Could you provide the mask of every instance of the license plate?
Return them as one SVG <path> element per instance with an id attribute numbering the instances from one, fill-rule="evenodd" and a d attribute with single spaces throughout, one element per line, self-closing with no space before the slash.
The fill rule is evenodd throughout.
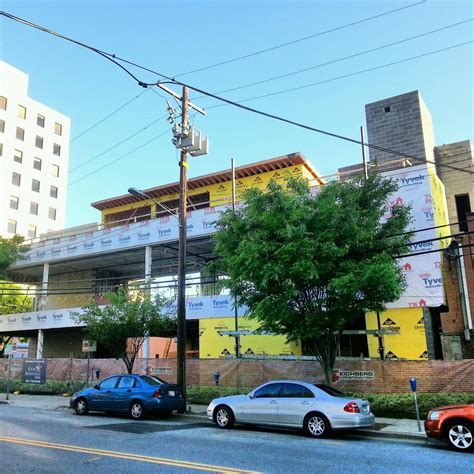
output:
<path id="1" fill-rule="evenodd" d="M 368 414 L 369 412 L 370 411 L 368 406 L 363 406 L 363 410 L 362 408 L 363 413 Z"/>
<path id="2" fill-rule="evenodd" d="M 174 390 L 170 390 L 169 392 L 168 390 L 168 395 L 171 397 L 175 397 L 176 395 L 176 394 Z"/>

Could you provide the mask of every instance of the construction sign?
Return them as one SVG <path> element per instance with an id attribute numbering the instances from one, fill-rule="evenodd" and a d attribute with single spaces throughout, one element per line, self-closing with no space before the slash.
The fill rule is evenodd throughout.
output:
<path id="1" fill-rule="evenodd" d="M 422 307 L 421 308 L 391 309 L 379 314 L 381 330 L 394 329 L 398 329 L 400 334 L 392 334 L 383 336 L 385 357 L 386 360 L 396 360 L 400 359 L 413 360 L 422 360 L 428 358 L 425 330 L 425 326 Z M 378 347 L 378 337 L 372 335 L 368 335 L 369 356 L 374 359 L 379 358 Z M 378 329 L 377 317 L 376 313 L 366 313 L 366 328 L 375 330 Z"/>
<path id="2" fill-rule="evenodd" d="M 298 343 L 286 343 L 286 337 L 281 335 L 259 334 L 253 334 L 253 332 L 259 329 L 259 322 L 242 317 L 238 319 L 238 331 L 248 333 L 240 336 L 241 353 L 246 355 L 285 356 L 295 355 L 297 356 L 301 355 L 301 345 Z M 214 318 L 210 319 L 199 319 L 199 326 L 200 337 L 199 342 L 199 358 L 224 358 L 235 353 L 235 337 L 227 335 L 226 332 L 230 332 L 235 330 L 235 322 L 234 318 Z"/>

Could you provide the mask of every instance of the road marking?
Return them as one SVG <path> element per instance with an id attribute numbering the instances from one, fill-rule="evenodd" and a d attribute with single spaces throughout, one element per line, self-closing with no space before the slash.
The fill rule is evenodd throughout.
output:
<path id="1" fill-rule="evenodd" d="M 260 472 L 228 467 L 184 461 L 135 454 L 131 453 L 119 452 L 106 450 L 54 443 L 42 441 L 0 436 L 0 442 L 47 448 L 75 452 L 98 455 L 131 460 L 172 466 L 218 473 L 225 474 L 260 474 Z"/>

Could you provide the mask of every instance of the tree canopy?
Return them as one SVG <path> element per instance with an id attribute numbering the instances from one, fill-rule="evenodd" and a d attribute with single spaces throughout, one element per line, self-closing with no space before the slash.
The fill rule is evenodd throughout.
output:
<path id="1" fill-rule="evenodd" d="M 79 321 L 86 324 L 85 335 L 88 340 L 95 341 L 110 352 L 112 356 L 122 359 L 126 366 L 128 373 L 132 373 L 135 360 L 139 351 L 143 344 L 145 336 L 163 336 L 170 337 L 176 335 L 176 319 L 174 315 L 168 314 L 165 310 L 166 300 L 158 295 L 151 298 L 142 290 L 134 290 L 130 291 L 121 287 L 116 293 L 107 293 L 106 296 L 110 304 L 103 306 L 93 303 L 84 307 L 84 313 L 74 316 Z M 127 339 L 131 344 L 127 349 Z"/>
<path id="2" fill-rule="evenodd" d="M 301 340 L 306 352 L 317 357 L 323 368 L 328 382 L 333 368 L 340 336 L 346 324 L 360 314 L 384 309 L 385 304 L 399 298 L 404 286 L 403 274 L 394 257 L 407 251 L 410 234 L 405 232 L 411 220 L 409 207 L 390 203 L 390 197 L 397 189 L 396 182 L 372 174 L 366 181 L 361 179 L 327 184 L 316 193 L 310 190 L 305 181 L 292 178 L 282 185 L 272 181 L 265 191 L 253 188 L 245 192 L 242 207 L 236 211 L 228 210 L 220 217 L 215 237 L 220 269 L 229 275 L 229 284 L 233 295 L 249 308 L 249 316 L 258 320 L 261 328 L 285 335 L 291 340 Z"/>
<path id="3" fill-rule="evenodd" d="M 28 249 L 28 247 L 22 245 L 24 241 L 23 237 L 16 235 L 9 239 L 0 237 L 0 278 L 6 278 L 7 271 L 10 267 L 16 260 L 21 259 L 23 255 Z"/>

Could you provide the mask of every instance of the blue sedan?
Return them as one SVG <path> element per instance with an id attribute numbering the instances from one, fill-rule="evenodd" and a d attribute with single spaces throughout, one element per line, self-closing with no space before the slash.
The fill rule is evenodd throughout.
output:
<path id="1" fill-rule="evenodd" d="M 169 415 L 176 409 L 179 413 L 185 413 L 185 401 L 178 385 L 168 383 L 156 377 L 146 375 L 130 374 L 120 374 L 106 378 L 92 388 L 87 388 L 76 393 L 70 398 L 70 405 L 77 415 L 85 415 L 90 411 L 115 412 L 129 413 L 130 417 L 137 420 L 143 418 L 146 413 L 159 413 Z"/>

